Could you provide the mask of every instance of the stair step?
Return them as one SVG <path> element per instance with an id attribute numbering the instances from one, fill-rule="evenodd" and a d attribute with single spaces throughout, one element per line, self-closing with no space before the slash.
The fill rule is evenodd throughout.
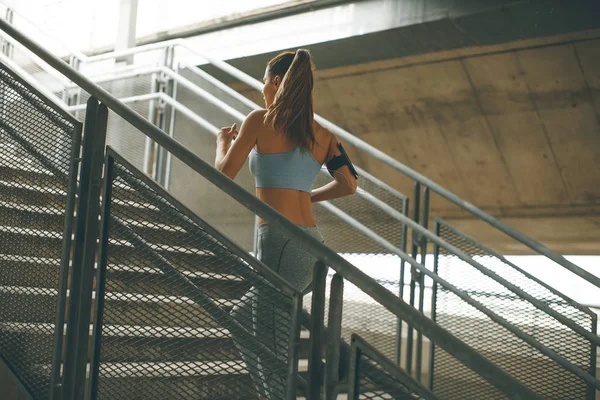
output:
<path id="1" fill-rule="evenodd" d="M 57 287 L 60 268 L 60 259 L 0 254 L 0 286 L 17 286 L 51 288 Z M 111 265 L 107 269 L 107 283 L 112 290 L 129 292 L 167 295 L 173 293 L 172 280 L 168 278 L 159 270 L 155 268 L 124 265 Z M 212 297 L 223 297 L 229 299 L 238 299 L 248 290 L 250 285 L 237 276 L 228 274 L 199 272 L 181 271 L 182 274 Z"/>
<path id="2" fill-rule="evenodd" d="M 0 200 L 7 202 L 17 202 L 23 205 L 30 206 L 58 208 L 64 207 L 66 199 L 66 191 L 59 187 L 43 186 L 26 182 L 6 180 L 8 177 L 2 175 L 2 180 L 0 180 Z"/>
<path id="3" fill-rule="evenodd" d="M 0 200 L 0 212 L 2 216 L 2 224 L 6 226 L 25 227 L 36 230 L 48 230 L 58 232 L 62 232 L 64 228 L 65 217 L 65 213 L 64 209 L 49 207 L 24 205 L 19 203 L 9 202 Z M 190 238 L 188 234 L 182 227 L 158 223 L 142 223 L 136 220 L 123 220 L 124 224 L 141 236 L 146 238 L 150 237 L 155 241 L 162 244 L 177 245 Z M 124 235 L 115 229 L 115 238 L 122 238 Z"/>
<path id="4" fill-rule="evenodd" d="M 150 326 L 187 326 L 197 328 L 218 328 L 219 324 L 209 315 L 203 307 L 195 303 L 189 298 L 181 296 L 170 296 L 112 292 L 106 294 L 104 323 L 109 324 L 141 325 Z M 38 322 L 53 323 L 55 318 L 58 290 L 49 288 L 37 288 L 13 286 L 2 286 L 0 290 L 0 304 L 4 305 L 0 310 L 0 322 Z M 213 300 L 224 310 L 228 311 L 236 304 L 238 300 L 224 299 L 217 299 Z"/>
<path id="5" fill-rule="evenodd" d="M 3 181 L 11 181 L 29 185 L 40 186 L 47 188 L 65 188 L 63 177 L 55 176 L 52 172 L 42 168 L 38 168 L 27 165 L 20 165 L 15 162 L 8 162 L 0 157 L 0 175 Z"/>
<path id="6" fill-rule="evenodd" d="M 54 179 L 53 175 L 43 174 L 36 179 L 26 176 L 32 172 L 24 171 L 25 177 L 18 176 L 19 169 L 9 169 L 10 174 L 3 175 L 4 171 L 0 165 L 0 200 L 9 203 L 17 203 L 24 206 L 28 206 L 33 211 L 37 207 L 64 209 L 67 193 L 63 184 L 53 185 L 46 181 L 50 177 Z M 114 199 L 111 204 L 111 209 L 118 213 L 123 213 L 127 215 L 134 213 L 138 216 L 140 220 L 151 222 L 162 222 L 166 225 L 174 225 L 165 220 L 166 216 L 160 213 L 160 209 L 155 205 L 139 201 L 130 194 L 131 189 L 121 186 L 113 188 Z"/>
<path id="7" fill-rule="evenodd" d="M 240 360 L 239 353 L 232 340 L 228 331 L 223 328 L 196 328 L 177 326 L 165 326 L 115 325 L 107 324 L 103 326 L 102 338 L 102 362 L 126 362 L 143 361 L 148 362 L 171 361 L 215 361 Z M 51 362 L 51 352 L 47 350 L 53 347 L 55 339 L 54 324 L 42 323 L 2 322 L 0 326 L 0 343 L 18 343 L 20 355 L 25 359 L 28 354 L 32 356 L 27 362 L 31 364 L 47 362 Z M 299 352 L 301 358 L 307 358 L 309 350 L 309 336 L 307 331 L 302 331 Z M 90 325 L 90 343 L 91 341 L 92 328 Z"/>
<path id="8" fill-rule="evenodd" d="M 0 226 L 0 253 L 33 257 L 42 256 L 48 258 L 60 258 L 62 249 L 62 233 L 53 231 L 7 226 Z M 149 244 L 150 248 L 164 257 L 173 264 L 194 270 L 214 256 L 213 252 L 201 249 L 163 244 Z M 146 249 L 136 250 L 130 242 L 122 239 L 110 239 L 109 244 L 109 262 L 119 264 L 129 264 L 137 266 L 148 266 L 149 262 L 145 254 L 139 254 Z"/>

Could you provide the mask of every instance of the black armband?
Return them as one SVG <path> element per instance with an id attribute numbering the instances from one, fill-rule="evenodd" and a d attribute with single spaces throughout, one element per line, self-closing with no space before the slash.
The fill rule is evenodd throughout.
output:
<path id="1" fill-rule="evenodd" d="M 333 157 L 326 165 L 327 168 L 332 177 L 333 177 L 335 171 L 345 165 L 349 167 L 351 173 L 358 179 L 358 175 L 354 167 L 340 142 L 337 146 L 341 153 L 341 155 Z"/>

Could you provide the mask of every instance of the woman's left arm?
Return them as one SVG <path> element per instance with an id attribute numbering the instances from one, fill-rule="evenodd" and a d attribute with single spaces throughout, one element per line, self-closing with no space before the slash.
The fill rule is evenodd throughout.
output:
<path id="1" fill-rule="evenodd" d="M 233 127 L 222 128 L 217 137 L 217 146 L 215 164 L 215 168 L 233 180 L 240 170 L 253 147 L 256 144 L 258 133 L 263 122 L 262 116 L 265 111 L 257 110 L 250 113 L 244 121 L 238 133 L 234 123 Z"/>

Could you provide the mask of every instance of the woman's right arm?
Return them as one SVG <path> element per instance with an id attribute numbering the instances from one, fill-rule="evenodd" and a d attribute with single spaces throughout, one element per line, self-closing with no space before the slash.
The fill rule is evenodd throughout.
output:
<path id="1" fill-rule="evenodd" d="M 357 188 L 357 179 L 351 172 L 348 166 L 344 165 L 336 170 L 333 174 L 334 180 L 331 182 L 321 187 L 316 189 L 311 192 L 311 203 L 334 199 L 350 195 L 355 193 Z M 338 139 L 332 134 L 325 163 L 329 162 L 333 157 L 341 155 L 341 153 L 338 147 Z"/>

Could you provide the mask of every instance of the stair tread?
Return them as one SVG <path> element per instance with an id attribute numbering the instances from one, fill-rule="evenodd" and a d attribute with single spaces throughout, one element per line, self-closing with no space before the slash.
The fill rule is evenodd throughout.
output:
<path id="1" fill-rule="evenodd" d="M 123 325 L 107 324 L 103 326 L 103 337 L 134 337 L 167 338 L 197 339 L 204 338 L 230 338 L 229 330 L 222 328 L 205 328 L 178 326 L 155 326 L 133 325 Z M 6 331 L 42 334 L 54 335 L 55 324 L 50 323 L 32 322 L 0 322 L 0 331 Z M 310 335 L 309 330 L 301 329 L 301 339 L 309 339 Z M 94 326 L 90 324 L 90 335 Z"/>
<path id="2" fill-rule="evenodd" d="M 9 254 L 0 254 L 0 261 L 26 262 L 27 263 L 56 266 L 60 265 L 60 259 Z M 184 270 L 179 272 L 188 278 L 194 278 L 215 280 L 236 281 L 243 281 L 243 278 L 235 275 L 218 273 L 196 272 Z M 119 264 L 109 264 L 107 268 L 109 272 L 122 272 L 131 273 L 150 274 L 163 275 L 162 271 L 156 268 L 125 265 Z M 0 269 L 2 268 L 2 264 L 0 264 Z M 94 267 L 97 268 L 97 263 Z"/>
<path id="3" fill-rule="evenodd" d="M 54 177 L 55 175 L 50 171 L 46 169 L 20 165 L 19 166 L 15 166 L 14 164 L 5 163 L 3 159 L 0 158 L 0 167 L 10 169 L 15 171 L 30 172 L 36 173 L 41 175 L 45 175 L 50 177 Z"/>
<path id="4" fill-rule="evenodd" d="M 58 196 L 66 196 L 67 192 L 63 189 L 54 187 L 37 185 L 18 182 L 16 181 L 10 181 L 0 180 L 0 188 L 4 187 L 6 188 L 26 190 L 34 192 L 57 195 Z M 155 205 L 148 203 L 142 203 L 131 200 L 124 200 L 113 197 L 112 202 L 118 205 L 126 205 L 134 208 L 147 209 L 155 211 L 160 211 L 160 209 Z M 126 187 L 119 187 L 124 190 L 133 191 L 133 189 Z M 39 170 L 30 171 L 25 168 L 24 172 L 39 172 Z M 21 168 L 11 168 L 14 170 L 21 171 Z M 50 172 L 49 176 L 53 176 Z M 4 165 L 0 165 L 1 168 Z"/>
<path id="5" fill-rule="evenodd" d="M 24 211 L 37 214 L 56 215 L 64 215 L 66 210 L 56 208 L 39 206 L 34 206 L 24 205 L 19 203 L 0 201 L 0 208 L 8 209 L 18 211 Z"/>
<path id="6" fill-rule="evenodd" d="M 24 205 L 20 203 L 0 201 L 0 208 L 6 209 L 12 211 L 17 211 L 46 216 L 64 216 L 66 210 L 52 207 L 38 206 Z M 150 229 L 158 231 L 185 233 L 185 229 L 180 226 L 154 222 L 150 223 L 145 223 L 132 219 L 120 219 L 125 225 L 133 227 Z"/>
<path id="7" fill-rule="evenodd" d="M 10 226 L 0 226 L 0 233 L 9 233 L 30 236 L 34 236 L 42 238 L 62 240 L 62 232 L 51 231 L 47 230 L 26 228 Z M 148 243 L 149 247 L 153 250 L 196 255 L 214 256 L 215 254 L 208 250 L 204 250 L 191 247 L 178 246 L 167 244 Z M 123 239 L 117 239 L 111 238 L 108 242 L 112 245 L 130 247 L 135 247 L 130 241 Z"/>
<path id="8" fill-rule="evenodd" d="M 13 181 L 8 181 L 0 180 L 0 187 L 12 188 L 15 189 L 20 189 L 38 192 L 43 192 L 56 195 L 64 196 L 68 195 L 66 191 L 60 188 L 44 186 L 29 184 Z"/>
<path id="9" fill-rule="evenodd" d="M 99 370 L 100 378 L 181 378 L 202 376 L 229 375 L 235 374 L 246 375 L 247 371 L 244 362 L 240 360 L 236 361 L 231 360 L 229 361 L 180 361 L 166 362 L 162 361 L 152 362 L 102 362 Z M 306 372 L 308 369 L 308 360 L 304 359 L 300 359 L 298 363 L 298 372 Z M 37 367 L 43 370 L 51 370 L 51 365 L 38 365 Z"/>
<path id="10" fill-rule="evenodd" d="M 120 301 L 124 301 L 142 303 L 180 304 L 196 305 L 197 303 L 188 297 L 184 296 L 171 296 L 151 294 L 146 294 L 122 292 L 110 292 L 105 295 L 105 300 Z M 44 296 L 58 296 L 58 290 L 53 288 L 28 287 L 15 286 L 0 286 L 0 293 L 9 294 Z M 239 303 L 239 300 L 231 299 L 211 299 L 218 305 L 226 307 L 232 307 Z M 95 298 L 96 292 L 92 292 L 92 298 Z M 67 297 L 69 297 L 69 292 L 67 289 Z"/>

